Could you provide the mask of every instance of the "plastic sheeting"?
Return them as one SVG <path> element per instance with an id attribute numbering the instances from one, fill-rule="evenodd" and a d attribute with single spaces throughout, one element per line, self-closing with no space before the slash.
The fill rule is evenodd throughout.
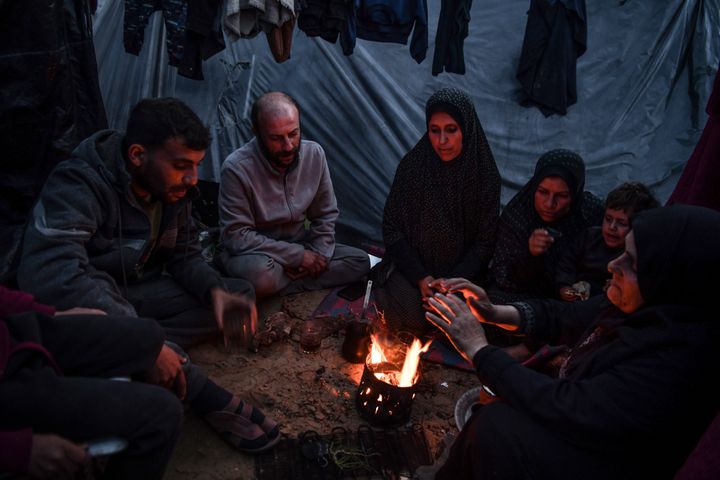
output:
<path id="1" fill-rule="evenodd" d="M 0 164 L 0 281 L 11 282 L 14 253 L 19 246 L 24 224 L 48 174 L 58 163 L 68 158 L 79 142 L 99 129 L 107 127 L 95 63 L 90 12 L 86 1 L 74 0 L 53 1 L 49 0 L 0 1 L 0 150 L 2 154 Z"/>
<path id="2" fill-rule="evenodd" d="M 578 151 L 587 162 L 587 188 L 601 196 L 625 180 L 639 180 L 651 186 L 662 201 L 669 196 L 708 118 L 704 111 L 720 56 L 720 0 L 696 0 L 656 2 L 606 0 L 588 1 L 588 50 L 577 62 L 578 102 L 563 116 L 544 117 L 538 109 L 518 105 L 520 86 L 515 77 L 523 39 L 529 0 L 476 0 L 472 5 L 469 35 L 465 42 L 466 75 L 431 75 L 431 60 L 416 65 L 407 46 L 358 40 L 353 56 L 343 57 L 340 45 L 309 38 L 296 29 L 291 59 L 280 65 L 274 62 L 264 36 L 227 44 L 229 48 L 204 63 L 205 81 L 199 82 L 180 77 L 167 63 L 162 22 L 158 13 L 147 30 L 145 44 L 139 58 L 125 53 L 122 45 L 123 1 L 109 0 L 100 6 L 94 26 L 100 81 L 110 124 L 114 128 L 123 129 L 130 109 L 142 97 L 175 96 L 185 101 L 210 125 L 214 139 L 200 175 L 206 180 L 217 180 L 221 163 L 227 155 L 252 137 L 248 114 L 253 100 L 265 91 L 281 89 L 299 100 L 304 137 L 317 141 L 325 148 L 341 212 L 340 229 L 354 244 L 365 238 L 379 242 L 383 205 L 399 161 L 424 133 L 424 103 L 431 93 L 443 86 L 458 86 L 472 95 L 503 179 L 503 203 L 507 202 L 531 175 L 538 156 L 549 149 L 561 147 Z M 429 0 L 430 51 L 433 46 L 441 2 Z"/>

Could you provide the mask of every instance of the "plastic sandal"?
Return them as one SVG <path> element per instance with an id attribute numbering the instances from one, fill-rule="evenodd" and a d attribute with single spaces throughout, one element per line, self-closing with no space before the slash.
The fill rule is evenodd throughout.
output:
<path id="1" fill-rule="evenodd" d="M 248 418 L 236 413 L 228 411 L 217 411 L 209 414 L 204 417 L 211 427 L 217 431 L 224 440 L 240 451 L 248 453 L 261 453 L 271 448 L 279 441 L 280 437 L 278 433 L 273 439 L 268 437 L 258 424 L 254 423 Z"/>
<path id="2" fill-rule="evenodd" d="M 235 413 L 247 419 L 253 423 L 259 426 L 262 431 L 266 434 L 269 439 L 273 439 L 279 436 L 279 429 L 278 424 L 268 417 L 259 409 L 247 402 L 242 401 L 239 397 L 233 396 L 232 400 L 224 409 L 223 411 Z M 239 408 L 241 403 L 243 408 Z"/>

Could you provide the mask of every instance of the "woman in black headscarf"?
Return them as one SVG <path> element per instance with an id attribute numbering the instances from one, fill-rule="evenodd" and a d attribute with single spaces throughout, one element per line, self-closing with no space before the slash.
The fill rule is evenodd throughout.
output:
<path id="1" fill-rule="evenodd" d="M 425 333 L 432 326 L 424 320 L 423 299 L 430 294 L 429 283 L 435 279 L 450 276 L 462 276 L 482 283 L 494 248 L 500 196 L 500 177 L 489 145 L 471 100 L 465 92 L 451 88 L 443 88 L 431 96 L 426 105 L 427 132 L 399 164 L 384 210 L 383 229 L 386 257 L 377 271 L 382 287 L 375 292 L 378 305 L 390 327 L 409 330 L 417 334 Z"/>
<path id="2" fill-rule="evenodd" d="M 585 179 L 585 164 L 577 153 L 561 148 L 544 153 L 538 160 L 533 177 L 507 205 L 500 218 L 497 245 L 492 264 L 492 275 L 496 291 L 491 292 L 491 297 L 500 302 L 536 297 L 557 297 L 554 286 L 554 268 L 563 249 L 584 229 L 593 225 L 600 225 L 604 211 L 602 201 L 592 193 L 584 191 Z"/>
<path id="3" fill-rule="evenodd" d="M 625 252 L 607 265 L 613 275 L 607 298 L 595 297 L 586 302 L 569 304 L 551 300 L 534 300 L 499 306 L 490 304 L 483 290 L 461 279 L 447 280 L 444 285 L 448 292 L 463 292 L 467 304 L 454 295 L 438 294 L 429 301 L 436 312 L 427 317 L 443 330 L 460 351 L 474 363 L 480 380 L 502 400 L 480 407 L 463 428 L 437 478 L 671 478 L 715 414 L 720 400 L 720 392 L 715 384 L 720 375 L 717 347 L 720 333 L 716 301 L 720 261 L 720 213 L 702 207 L 676 206 L 642 212 L 633 220 L 633 230 L 627 235 Z M 488 345 L 479 320 L 544 340 L 561 340 L 573 347 L 556 380 L 522 366 L 497 347 Z"/>

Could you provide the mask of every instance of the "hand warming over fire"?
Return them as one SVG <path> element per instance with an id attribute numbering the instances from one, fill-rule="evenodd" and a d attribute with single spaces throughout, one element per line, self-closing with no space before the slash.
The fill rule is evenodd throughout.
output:
<path id="1" fill-rule="evenodd" d="M 429 275 L 418 281 L 418 287 L 421 293 L 422 300 L 425 302 L 429 297 L 433 295 L 434 291 L 431 285 L 437 281 L 431 276 Z"/>
<path id="2" fill-rule="evenodd" d="M 459 352 L 470 361 L 479 350 L 488 345 L 484 329 L 465 302 L 453 294 L 448 295 L 437 293 L 428 299 L 429 306 L 437 313 L 426 312 L 426 318 L 444 332 Z"/>
<path id="3" fill-rule="evenodd" d="M 431 287 L 440 292 L 448 294 L 462 293 L 468 307 L 479 322 L 492 324 L 509 331 L 517 331 L 519 327 L 521 320 L 518 310 L 514 306 L 508 305 L 495 305 L 491 302 L 484 289 L 464 278 L 453 278 L 449 279 L 438 279 L 431 283 Z"/>

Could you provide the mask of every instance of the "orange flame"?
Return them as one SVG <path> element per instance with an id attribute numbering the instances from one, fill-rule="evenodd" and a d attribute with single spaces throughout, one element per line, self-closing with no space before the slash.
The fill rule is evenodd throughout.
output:
<path id="1" fill-rule="evenodd" d="M 372 366 L 386 363 L 395 364 L 399 364 L 399 361 L 393 361 L 403 355 L 403 364 L 401 369 L 373 373 L 379 379 L 389 384 L 401 387 L 409 387 L 416 383 L 418 375 L 417 371 L 421 354 L 429 349 L 430 341 L 423 345 L 420 340 L 414 339 L 409 348 L 397 341 L 392 343 L 387 341 L 383 341 L 374 333 L 371 337 L 372 343 L 369 358 L 369 364 Z"/>

